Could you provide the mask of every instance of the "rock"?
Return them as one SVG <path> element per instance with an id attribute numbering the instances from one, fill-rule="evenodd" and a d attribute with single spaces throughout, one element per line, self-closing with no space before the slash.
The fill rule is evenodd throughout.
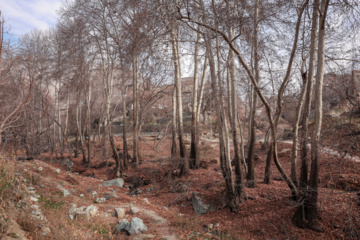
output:
<path id="1" fill-rule="evenodd" d="M 213 226 L 216 228 L 217 228 L 221 225 L 218 223 L 217 223 Z"/>
<path id="2" fill-rule="evenodd" d="M 131 206 L 130 209 L 130 213 L 132 214 L 136 214 L 141 210 L 139 208 Z"/>
<path id="3" fill-rule="evenodd" d="M 72 171 L 72 167 L 74 164 L 74 162 L 70 161 L 69 160 L 66 166 L 67 166 L 67 172 L 71 172 Z"/>
<path id="4" fill-rule="evenodd" d="M 211 230 L 215 227 L 214 226 L 213 224 L 209 224 L 208 227 L 209 230 Z"/>
<path id="5" fill-rule="evenodd" d="M 106 199 L 104 198 L 97 198 L 95 201 L 98 203 L 105 203 L 106 201 Z"/>
<path id="6" fill-rule="evenodd" d="M 91 188 L 88 188 L 86 189 L 89 194 L 91 192 Z"/>
<path id="7" fill-rule="evenodd" d="M 69 217 L 72 221 L 74 219 L 75 215 L 79 212 L 85 212 L 87 208 L 84 206 L 83 206 L 79 208 L 77 208 L 77 204 L 72 204 L 72 205 L 69 211 Z"/>
<path id="8" fill-rule="evenodd" d="M 84 198 L 84 194 L 80 194 L 80 197 L 83 198 Z"/>
<path id="9" fill-rule="evenodd" d="M 55 173 L 59 173 L 58 174 L 62 171 L 60 169 L 56 169 L 55 172 Z"/>
<path id="10" fill-rule="evenodd" d="M 94 217 L 94 216 L 98 215 L 99 212 L 96 206 L 92 205 L 88 206 L 86 209 L 86 213 L 87 211 L 90 215 L 90 217 Z"/>
<path id="11" fill-rule="evenodd" d="M 126 212 L 124 208 L 115 208 L 115 212 L 117 217 L 120 218 L 124 218 L 126 214 L 124 213 Z"/>
<path id="12" fill-rule="evenodd" d="M 135 217 L 131 219 L 131 221 L 129 226 L 126 229 L 130 235 L 138 234 L 144 232 L 148 230 L 148 229 L 145 224 L 144 224 L 142 219 Z"/>
<path id="13" fill-rule="evenodd" d="M 124 180 L 122 178 L 118 178 L 116 179 L 115 179 L 103 182 L 103 186 L 108 187 L 113 185 L 119 187 L 123 187 L 124 183 Z"/>
<path id="14" fill-rule="evenodd" d="M 33 187 L 28 187 L 28 191 L 34 191 L 37 190 Z"/>
<path id="15" fill-rule="evenodd" d="M 83 221 L 89 221 L 91 218 L 89 213 L 85 211 L 81 212 L 82 211 L 78 211 L 77 213 L 76 211 L 75 218 L 76 220 Z"/>
<path id="16" fill-rule="evenodd" d="M 167 224 L 167 220 L 164 218 L 158 215 L 157 214 L 156 212 L 149 210 L 144 210 L 145 215 L 149 216 L 151 222 L 159 225 L 163 225 Z"/>
<path id="17" fill-rule="evenodd" d="M 32 208 L 36 210 L 39 210 L 39 206 L 34 204 L 30 206 Z"/>
<path id="18" fill-rule="evenodd" d="M 144 198 L 143 201 L 148 204 L 150 204 L 149 200 L 146 198 Z"/>
<path id="19" fill-rule="evenodd" d="M 130 225 L 127 219 L 121 219 L 123 220 L 119 220 L 119 221 L 115 228 L 117 230 L 115 231 L 121 232 L 122 230 L 126 230 L 129 226 Z"/>
<path id="20" fill-rule="evenodd" d="M 146 191 L 149 192 L 153 190 L 153 188 L 146 188 Z"/>
<path id="21" fill-rule="evenodd" d="M 71 194 L 70 193 L 68 190 L 64 189 L 63 192 L 63 196 L 67 196 Z"/>
<path id="22" fill-rule="evenodd" d="M 91 197 L 94 198 L 98 195 L 96 191 L 94 191 L 91 193 Z"/>
<path id="23" fill-rule="evenodd" d="M 37 216 L 41 216 L 41 212 L 39 211 L 32 211 L 32 215 Z"/>
<path id="24" fill-rule="evenodd" d="M 193 192 L 192 195 L 192 204 L 196 214 L 199 215 L 205 214 L 209 209 L 210 206 L 203 203 L 201 198 L 200 198 L 196 192 Z"/>
<path id="25" fill-rule="evenodd" d="M 70 160 L 67 158 L 65 158 L 61 160 L 61 165 L 63 166 L 67 165 Z"/>
<path id="26" fill-rule="evenodd" d="M 106 195 L 105 198 L 106 200 L 110 200 L 111 198 L 111 196 L 110 195 Z"/>
<path id="27" fill-rule="evenodd" d="M 44 234 L 49 234 L 51 231 L 49 227 L 41 227 L 41 230 L 43 234 L 46 233 Z"/>
<path id="28" fill-rule="evenodd" d="M 38 202 L 38 199 L 34 197 L 30 197 L 30 201 L 34 202 Z"/>
<path id="29" fill-rule="evenodd" d="M 38 171 L 43 171 L 43 169 L 44 168 L 40 167 L 39 166 Z"/>

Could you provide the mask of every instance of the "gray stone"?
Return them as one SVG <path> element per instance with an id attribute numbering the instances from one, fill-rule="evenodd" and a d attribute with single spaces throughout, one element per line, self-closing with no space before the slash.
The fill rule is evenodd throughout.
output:
<path id="1" fill-rule="evenodd" d="M 115 212 L 117 217 L 120 218 L 124 218 L 126 213 L 124 212 L 126 212 L 124 208 L 115 208 Z"/>
<path id="2" fill-rule="evenodd" d="M 86 189 L 89 194 L 91 192 L 91 188 L 88 188 Z"/>
<path id="3" fill-rule="evenodd" d="M 70 161 L 69 160 L 66 166 L 67 172 L 71 172 L 72 171 L 72 167 L 74 164 L 74 162 Z"/>
<path id="4" fill-rule="evenodd" d="M 82 211 L 78 211 L 77 213 L 76 211 L 75 218 L 76 220 L 83 221 L 89 221 L 91 218 L 89 213 L 85 211 L 81 212 Z"/>
<path id="5" fill-rule="evenodd" d="M 115 228 L 117 232 L 121 232 L 122 230 L 126 230 L 129 226 L 130 225 L 127 219 L 123 219 L 119 221 Z"/>
<path id="6" fill-rule="evenodd" d="M 35 191 L 35 188 L 33 187 L 28 187 L 28 191 Z"/>
<path id="7" fill-rule="evenodd" d="M 41 212 L 39 211 L 32 211 L 32 215 L 36 216 L 40 216 L 41 214 Z"/>
<path id="8" fill-rule="evenodd" d="M 98 195 L 96 191 L 94 191 L 91 193 L 91 197 L 94 198 Z"/>
<path id="9" fill-rule="evenodd" d="M 63 196 L 67 196 L 71 194 L 70 193 L 68 190 L 64 189 L 63 192 Z"/>
<path id="10" fill-rule="evenodd" d="M 112 186 L 123 187 L 124 183 L 124 180 L 122 178 L 119 178 L 115 179 L 103 182 L 103 186 L 107 187 Z"/>
<path id="11" fill-rule="evenodd" d="M 111 199 L 111 196 L 110 195 L 106 195 L 105 198 L 107 200 Z"/>
<path id="12" fill-rule="evenodd" d="M 77 208 L 77 204 L 72 204 L 72 205 L 69 211 L 69 217 L 72 221 L 77 213 L 78 212 L 85 212 L 87 208 L 84 206 L 83 206 L 79 208 Z"/>
<path id="13" fill-rule="evenodd" d="M 148 229 L 145 224 L 144 224 L 142 219 L 135 217 L 131 219 L 131 221 L 129 226 L 126 229 L 130 235 L 138 234 L 144 232 L 146 232 Z"/>
<path id="14" fill-rule="evenodd" d="M 37 202 L 38 202 L 38 199 L 34 197 L 30 197 L 30 201 Z"/>
<path id="15" fill-rule="evenodd" d="M 61 165 L 63 166 L 67 165 L 70 160 L 67 158 L 65 158 L 61 160 Z"/>
<path id="16" fill-rule="evenodd" d="M 80 197 L 83 198 L 84 196 L 84 194 L 80 194 Z"/>
<path id="17" fill-rule="evenodd" d="M 106 201 L 106 199 L 104 198 L 97 198 L 96 201 L 98 203 L 105 203 Z"/>
<path id="18" fill-rule="evenodd" d="M 62 171 L 60 169 L 56 169 L 55 172 L 55 173 L 59 173 L 58 174 Z"/>
<path id="19" fill-rule="evenodd" d="M 94 216 L 98 215 L 99 212 L 96 206 L 92 205 L 91 205 L 87 207 L 85 211 L 89 213 L 90 215 L 90 217 L 94 217 Z"/>
<path id="20" fill-rule="evenodd" d="M 43 167 L 39 167 L 38 170 L 39 171 L 43 171 Z"/>
<path id="21" fill-rule="evenodd" d="M 193 192 L 192 195 L 192 204 L 196 214 L 199 215 L 205 214 L 209 209 L 210 206 L 203 203 L 201 198 L 200 198 L 196 192 Z"/>
<path id="22" fill-rule="evenodd" d="M 51 231 L 49 227 L 41 227 L 41 229 L 42 233 L 49 234 Z"/>
<path id="23" fill-rule="evenodd" d="M 132 214 L 136 214 L 141 210 L 139 208 L 131 206 L 130 209 L 130 213 Z"/>

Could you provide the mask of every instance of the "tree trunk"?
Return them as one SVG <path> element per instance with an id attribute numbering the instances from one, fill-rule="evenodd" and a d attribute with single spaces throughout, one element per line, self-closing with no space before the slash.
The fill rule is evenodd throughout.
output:
<path id="1" fill-rule="evenodd" d="M 198 148 L 198 123 L 196 115 L 197 111 L 198 99 L 198 74 L 199 68 L 198 66 L 199 62 L 198 57 L 200 38 L 200 34 L 198 31 L 197 35 L 197 39 L 195 44 L 194 61 L 194 79 L 193 84 L 192 115 L 191 140 L 190 161 L 190 168 L 194 169 L 198 169 L 200 164 L 200 160 L 198 154 L 197 156 Z M 199 25 L 198 30 L 201 29 Z"/>
<path id="2" fill-rule="evenodd" d="M 134 99 L 133 104 L 133 119 L 134 123 L 133 132 L 134 136 L 133 137 L 133 161 L 135 162 L 136 166 L 139 166 L 140 162 L 139 155 L 139 138 L 138 134 L 139 116 L 139 111 L 138 106 L 139 108 L 139 103 L 138 96 L 139 98 L 138 91 L 138 85 L 139 87 L 138 80 L 138 56 L 134 56 L 132 64 L 133 64 L 133 95 Z"/>
<path id="3" fill-rule="evenodd" d="M 322 120 L 322 95 L 323 81 L 325 56 L 326 16 L 330 0 L 322 0 L 321 4 L 319 22 L 319 36 L 317 58 L 317 67 L 315 93 L 315 130 L 312 137 L 311 148 L 311 160 L 310 177 L 306 191 L 304 194 L 304 200 L 302 205 L 297 210 L 293 218 L 295 224 L 300 227 L 309 227 L 315 231 L 322 232 L 323 230 L 318 222 L 318 192 L 319 170 L 319 147 L 321 134 Z M 318 0 L 315 0 L 314 8 L 319 4 Z"/>
<path id="4" fill-rule="evenodd" d="M 253 93 L 251 109 L 251 122 L 250 135 L 248 155 L 247 164 L 248 162 L 247 183 L 247 187 L 253 188 L 256 186 L 255 173 L 255 167 L 254 163 L 255 149 L 256 138 L 255 125 L 256 112 L 257 98 L 257 94 L 255 90 Z M 259 67 L 258 44 L 258 20 L 259 4 L 259 0 L 255 0 L 254 28 L 253 44 L 254 54 L 254 63 L 255 79 L 258 84 L 260 76 L 259 71 Z"/>
<path id="5" fill-rule="evenodd" d="M 179 46 L 178 35 L 180 33 L 175 33 L 174 30 L 170 30 L 171 39 L 173 56 L 174 68 L 175 82 L 174 80 L 176 92 L 177 122 L 177 127 L 179 142 L 179 149 L 181 161 L 181 168 L 180 166 L 181 174 L 179 175 L 187 175 L 189 172 L 189 161 L 187 155 L 184 136 L 183 127 L 183 123 L 182 96 L 180 64 Z"/>
<path id="6" fill-rule="evenodd" d="M 127 171 L 129 164 L 128 154 L 127 135 L 127 128 L 126 130 L 127 122 L 127 113 L 126 102 L 125 93 L 125 89 L 124 82 L 122 88 L 123 112 L 123 159 L 124 169 L 126 169 Z"/>
<path id="7" fill-rule="evenodd" d="M 311 104 L 313 87 L 313 83 L 315 68 L 317 35 L 318 23 L 318 16 L 319 0 L 315 0 L 313 7 L 312 24 L 311 34 L 310 55 L 309 63 L 308 76 L 308 81 L 306 93 L 304 110 L 302 122 L 301 140 L 300 147 L 300 151 L 301 165 L 299 185 L 300 189 L 306 188 L 308 181 L 308 155 L 307 151 L 308 145 L 308 127 L 309 119 L 311 108 Z"/>
<path id="8" fill-rule="evenodd" d="M 176 89 L 174 85 L 173 89 L 172 102 L 172 141 L 171 154 L 172 160 L 175 160 L 177 157 L 177 142 L 176 144 L 177 139 L 177 135 L 176 130 L 177 130 L 176 121 L 176 112 L 177 107 L 176 106 Z"/>
<path id="9" fill-rule="evenodd" d="M 301 72 L 303 84 L 301 90 L 300 97 L 298 101 L 298 105 L 296 111 L 296 116 L 293 127 L 293 143 L 292 147 L 291 164 L 291 178 L 295 185 L 298 186 L 298 181 L 297 177 L 296 166 L 298 154 L 299 141 L 298 137 L 299 127 L 300 118 L 303 106 L 303 104 L 306 92 L 307 84 L 307 78 L 305 70 L 305 67 L 306 59 L 304 59 L 303 62 L 301 69 Z"/>

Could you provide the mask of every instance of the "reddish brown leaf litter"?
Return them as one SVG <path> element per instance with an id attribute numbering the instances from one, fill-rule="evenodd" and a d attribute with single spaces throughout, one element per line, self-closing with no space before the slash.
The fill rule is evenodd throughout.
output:
<path id="1" fill-rule="evenodd" d="M 66 217 L 71 203 L 75 203 L 81 206 L 94 204 L 94 199 L 89 196 L 89 192 L 97 191 L 98 197 L 104 197 L 115 192 L 118 197 L 111 197 L 106 203 L 96 204 L 101 214 L 94 220 L 94 224 L 99 224 L 113 230 L 106 235 L 102 234 L 85 224 L 78 224 L 78 231 L 72 224 L 64 224 L 64 227 L 72 228 L 79 235 L 90 236 L 94 239 L 100 238 L 127 239 L 126 234 L 113 232 L 117 219 L 110 214 L 116 206 L 127 206 L 131 204 L 153 212 L 167 220 L 167 224 L 160 227 L 154 223 L 150 217 L 142 212 L 141 216 L 149 230 L 146 234 L 154 234 L 159 240 L 162 236 L 171 234 L 175 235 L 180 239 L 192 239 L 215 238 L 217 235 L 206 235 L 206 229 L 211 228 L 214 234 L 241 239 L 356 239 L 358 232 L 360 218 L 358 201 L 355 191 L 359 191 L 359 163 L 325 154 L 321 154 L 320 171 L 319 208 L 321 217 L 320 222 L 325 232 L 321 233 L 306 229 L 299 229 L 292 224 L 291 219 L 295 211 L 297 204 L 290 199 L 290 191 L 273 164 L 272 169 L 272 181 L 270 185 L 263 184 L 263 175 L 265 166 L 266 152 L 257 147 L 257 154 L 259 158 L 256 162 L 257 187 L 252 189 L 247 188 L 248 200 L 239 204 L 239 214 L 232 213 L 228 208 L 224 207 L 225 187 L 220 168 L 217 162 L 218 154 L 216 143 L 208 142 L 203 142 L 202 162 L 200 170 L 190 170 L 190 175 L 180 178 L 170 178 L 168 173 L 176 169 L 176 165 L 170 158 L 170 146 L 169 141 L 163 141 L 154 151 L 154 140 L 144 139 L 141 143 L 141 165 L 136 168 L 132 165 L 124 174 L 125 186 L 141 185 L 134 192 L 127 188 L 105 187 L 101 185 L 102 181 L 113 178 L 114 161 L 101 156 L 101 151 L 96 151 L 92 160 L 91 167 L 85 168 L 81 163 L 81 158 L 74 159 L 73 172 L 78 171 L 82 174 L 66 173 L 66 167 L 61 165 L 56 159 L 48 154 L 43 154 L 38 160 L 20 163 L 20 168 L 24 169 L 41 179 L 39 191 L 50 194 L 64 202 L 64 206 L 58 213 Z M 204 202 L 212 206 L 210 212 L 197 217 L 192 207 L 191 196 L 192 192 L 199 192 Z M 290 173 L 290 144 L 279 143 L 280 160 L 285 170 Z M 59 192 L 64 187 L 72 193 L 69 197 L 63 197 Z M 59 175 L 53 172 L 58 168 L 62 169 Z M 41 173 L 36 169 L 41 165 L 44 169 Z M 110 163 L 98 168 L 103 161 Z M 121 146 L 121 139 L 117 139 L 117 145 Z M 84 193 L 84 198 L 78 197 Z"/>

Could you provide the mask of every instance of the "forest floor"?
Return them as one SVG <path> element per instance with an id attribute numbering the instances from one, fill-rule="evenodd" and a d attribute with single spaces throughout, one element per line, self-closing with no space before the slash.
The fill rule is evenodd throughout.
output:
<path id="1" fill-rule="evenodd" d="M 271 184 L 263 184 L 263 178 L 267 151 L 261 150 L 258 143 L 256 147 L 257 159 L 255 163 L 257 182 L 256 188 L 246 188 L 249 199 L 239 204 L 239 213 L 233 213 L 224 206 L 225 186 L 218 161 L 218 144 L 215 140 L 202 139 L 200 144 L 201 168 L 197 170 L 191 170 L 188 176 L 172 179 L 169 175 L 177 166 L 170 160 L 170 140 L 164 140 L 155 148 L 157 141 L 147 137 L 141 139 L 141 165 L 136 168 L 133 164 L 124 174 L 125 187 L 103 187 L 102 182 L 114 178 L 114 160 L 104 158 L 99 144 L 95 143 L 91 167 L 85 168 L 81 162 L 81 158 L 72 158 L 75 163 L 71 173 L 66 171 L 66 166 L 61 165 L 61 158 L 45 153 L 34 160 L 24 162 L 18 161 L 13 170 L 16 176 L 21 179 L 22 188 L 34 187 L 40 197 L 37 203 L 46 219 L 28 219 L 26 207 L 34 203 L 25 196 L 10 195 L 16 206 L 4 206 L 6 217 L 12 216 L 23 230 L 28 239 L 360 239 L 360 162 L 345 156 L 360 156 L 356 148 L 357 135 L 347 134 L 349 123 L 330 120 L 325 122 L 323 146 L 336 150 L 338 154 L 322 151 L 320 161 L 320 181 L 319 198 L 320 224 L 325 232 L 321 233 L 306 229 L 301 229 L 294 226 L 291 219 L 298 205 L 290 199 L 291 192 L 273 163 L 272 169 Z M 126 217 L 129 221 L 135 216 L 143 219 L 148 229 L 145 235 L 127 237 L 126 233 L 114 231 L 118 220 L 113 214 L 115 206 L 127 208 Z M 73 203 L 79 206 L 96 205 L 100 214 L 89 221 L 69 220 L 68 213 Z M 290 174 L 291 143 L 279 142 L 279 155 L 282 166 Z M 198 192 L 205 203 L 210 205 L 210 211 L 201 216 L 195 215 L 191 199 L 193 192 Z M 112 196 L 104 203 L 96 203 L 91 195 L 91 191 L 96 191 L 99 197 Z M 129 212 L 130 205 L 138 207 L 141 212 L 133 215 Z M 116 137 L 116 145 L 122 148 L 122 138 Z M 44 236 L 43 231 L 45 225 L 51 230 Z M 61 193 L 66 189 L 71 195 L 65 196 Z M 61 169 L 60 173 L 53 173 L 57 169 Z M 8 232 L 7 239 L 11 239 Z M 137 189 L 126 188 L 131 186 Z M 354 128 L 349 132 L 354 133 Z"/>

